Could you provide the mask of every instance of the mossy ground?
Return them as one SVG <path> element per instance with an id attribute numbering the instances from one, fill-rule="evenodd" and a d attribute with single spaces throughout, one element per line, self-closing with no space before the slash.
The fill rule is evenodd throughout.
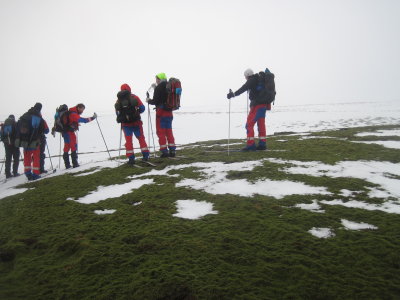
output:
<path id="1" fill-rule="evenodd" d="M 0 200 L 0 299 L 400 299 L 400 215 L 338 206 L 325 205 L 323 214 L 292 208 L 295 203 L 311 203 L 313 199 L 334 199 L 336 194 L 343 189 L 366 191 L 360 194 L 360 201 L 379 204 L 381 199 L 367 199 L 367 189 L 373 185 L 361 179 L 320 177 L 283 173 L 277 164 L 265 161 L 263 167 L 258 167 L 252 172 L 242 171 L 229 172 L 229 178 L 288 180 L 304 182 L 309 185 L 326 187 L 334 196 L 294 195 L 278 200 L 272 197 L 257 195 L 251 198 L 228 194 L 215 195 L 174 185 L 183 178 L 196 178 L 200 176 L 191 168 L 172 171 L 179 177 L 154 177 L 155 185 L 146 185 L 126 195 L 87 205 L 65 199 L 82 197 L 100 185 L 120 184 L 128 181 L 128 175 L 144 173 L 149 169 L 122 166 L 81 177 L 63 175 L 27 184 L 34 189 Z M 374 137 L 355 137 L 355 133 L 382 129 L 399 128 L 400 126 L 381 126 L 328 131 L 312 134 L 318 138 L 304 139 L 292 135 L 269 137 L 268 144 L 270 151 L 249 153 L 209 152 L 227 147 L 225 141 L 211 141 L 185 147 L 179 154 L 186 156 L 178 160 L 156 160 L 159 170 L 173 164 L 219 161 L 228 163 L 270 157 L 288 160 L 315 161 L 331 164 L 346 160 L 372 160 L 400 163 L 400 150 L 384 148 L 378 145 L 352 142 L 378 139 Z M 212 202 L 218 215 L 208 215 L 198 220 L 188 220 L 171 216 L 176 212 L 175 202 L 181 198 Z M 376 225 L 378 230 L 349 231 L 342 229 L 341 218 Z M 335 228 L 336 237 L 320 240 L 307 232 L 313 226 Z M 116 213 L 109 215 L 95 215 L 93 210 L 115 208 Z M 389 140 L 400 140 L 397 136 Z"/>

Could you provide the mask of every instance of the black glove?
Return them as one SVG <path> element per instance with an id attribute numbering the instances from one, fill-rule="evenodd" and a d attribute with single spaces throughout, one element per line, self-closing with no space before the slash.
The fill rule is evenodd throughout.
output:
<path id="1" fill-rule="evenodd" d="M 235 97 L 234 93 L 230 90 L 230 91 L 227 95 L 227 99 L 231 99 L 231 98 Z"/>
<path id="2" fill-rule="evenodd" d="M 148 91 L 147 93 L 146 91 L 146 98 L 149 99 L 150 97 L 148 96 L 150 96 Z"/>

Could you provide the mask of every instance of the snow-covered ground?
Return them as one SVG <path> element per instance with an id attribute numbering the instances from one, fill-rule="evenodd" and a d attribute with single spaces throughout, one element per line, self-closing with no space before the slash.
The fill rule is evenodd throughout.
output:
<path id="1" fill-rule="evenodd" d="M 77 199 L 65 199 L 84 204 L 96 203 L 108 198 L 118 197 L 144 185 L 155 184 L 151 176 L 163 175 L 168 176 L 170 170 L 193 168 L 203 175 L 201 179 L 182 179 L 177 186 L 202 190 L 212 194 L 222 194 L 229 193 L 246 197 L 252 197 L 256 194 L 264 195 L 280 199 L 288 195 L 298 194 L 307 195 L 332 195 L 326 188 L 310 186 L 300 182 L 262 180 L 255 182 L 250 182 L 244 179 L 231 180 L 227 178 L 227 172 L 249 170 L 261 165 L 264 161 L 252 161 L 228 164 L 218 163 L 195 163 L 168 167 L 163 170 L 152 170 L 142 175 L 130 176 L 131 181 L 122 185 L 101 186 L 84 197 Z M 362 192 L 342 190 L 335 200 L 315 200 L 311 203 L 298 204 L 294 207 L 324 214 L 321 205 L 338 205 L 400 214 L 400 185 L 397 179 L 400 175 L 400 164 L 373 161 L 341 162 L 333 166 L 314 162 L 287 161 L 274 159 L 265 159 L 272 163 L 282 165 L 281 171 L 296 174 L 306 174 L 310 176 L 352 177 L 363 179 L 377 186 L 369 192 L 367 197 L 382 198 L 382 204 L 373 204 L 351 199 Z M 300 133 L 350 127 L 376 125 L 400 124 L 400 104 L 395 102 L 382 103 L 343 103 L 328 105 L 303 105 L 288 107 L 275 106 L 267 116 L 267 128 L 269 136 L 276 132 L 291 131 Z M 99 125 L 106 140 L 112 156 L 118 155 L 120 138 L 118 125 L 111 113 L 99 113 L 99 123 L 95 122 L 82 125 L 79 135 L 80 167 L 76 169 L 65 170 L 62 166 L 50 177 L 61 174 L 80 172 L 75 176 L 87 176 L 104 168 L 118 166 L 122 161 L 107 161 L 108 154 L 100 133 Z M 199 141 L 224 139 L 228 138 L 228 101 L 225 106 L 216 106 L 212 108 L 184 108 L 175 114 L 174 123 L 176 142 L 181 145 Z M 200 218 L 205 215 L 220 213 L 213 209 L 213 205 L 200 199 L 177 200 L 177 212 L 173 216 L 191 219 Z M 244 126 L 246 110 L 244 103 L 232 103 L 230 134 L 230 138 L 243 138 L 245 134 Z M 0 184 L 0 198 L 23 192 L 27 189 L 14 188 L 19 184 L 26 182 L 26 178 L 21 176 Z M 343 227 L 350 230 L 377 229 L 374 225 L 356 222 L 342 219 Z M 309 232 L 318 237 L 333 237 L 334 233 L 331 229 L 313 227 Z M 59 137 L 53 138 L 51 135 L 48 139 L 51 155 L 59 153 Z M 400 130 L 387 130 L 374 133 L 363 133 L 359 135 L 392 136 L 399 136 Z M 46 168 L 59 167 L 59 158 L 54 158 L 46 161 Z M 101 211 L 93 213 L 105 215 L 116 212 L 111 208 Z M 144 129 L 147 137 L 148 131 L 148 118 L 147 113 L 144 117 Z M 392 141 L 376 141 L 381 145 L 393 148 Z M 299 138 L 312 138 L 312 134 L 308 136 L 300 135 Z M 151 122 L 154 124 L 154 113 Z M 275 188 L 267 188 L 270 184 Z M 3 173 L 0 179 L 4 179 Z"/>

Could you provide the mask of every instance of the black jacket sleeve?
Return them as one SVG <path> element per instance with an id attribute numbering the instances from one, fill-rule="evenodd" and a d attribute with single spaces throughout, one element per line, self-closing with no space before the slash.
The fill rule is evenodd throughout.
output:
<path id="1" fill-rule="evenodd" d="M 256 76 L 253 75 L 247 80 L 245 84 L 234 93 L 235 96 L 237 96 L 248 90 L 255 89 L 257 85 L 258 80 Z"/>
<path id="2" fill-rule="evenodd" d="M 166 103 L 167 97 L 166 85 L 167 83 L 166 81 L 162 81 L 155 87 L 154 92 L 153 99 L 149 101 L 149 105 L 150 104 L 158 106 L 163 104 Z"/>

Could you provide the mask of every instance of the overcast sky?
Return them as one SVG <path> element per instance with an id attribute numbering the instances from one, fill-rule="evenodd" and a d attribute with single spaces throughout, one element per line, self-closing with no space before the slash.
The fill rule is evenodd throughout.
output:
<path id="1" fill-rule="evenodd" d="M 168 0 L 161 1 L 123 0 L 0 0 L 0 89 L 1 115 L 22 114 L 38 100 L 44 104 L 44 113 L 52 113 L 59 104 L 66 103 L 71 106 L 83 101 L 87 107 L 87 112 L 112 110 L 121 83 L 129 83 L 134 93 L 143 99 L 156 74 L 162 72 L 181 79 L 183 87 L 182 110 L 187 106 L 225 104 L 228 89 L 237 90 L 244 82 L 243 72 L 247 67 L 259 72 L 267 67 L 276 75 L 277 105 L 363 101 L 400 100 L 400 0 L 303 0 L 189 1 Z M 246 101 L 244 96 L 236 101 Z"/>

